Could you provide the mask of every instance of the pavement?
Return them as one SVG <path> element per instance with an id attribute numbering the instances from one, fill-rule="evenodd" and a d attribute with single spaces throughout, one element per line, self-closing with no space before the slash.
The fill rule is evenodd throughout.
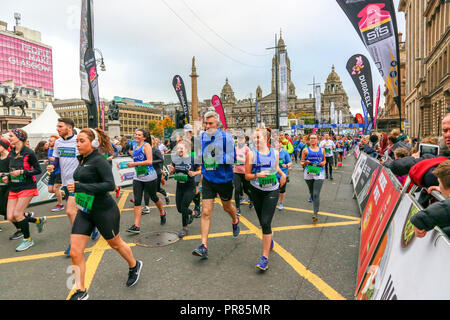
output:
<path id="1" fill-rule="evenodd" d="M 121 215 L 121 235 L 125 242 L 129 243 L 136 258 L 145 262 L 139 282 L 132 288 L 125 287 L 128 273 L 128 264 L 101 238 L 96 241 L 89 240 L 85 253 L 86 263 L 86 283 L 91 299 L 106 300 L 353 300 L 356 281 L 360 231 L 360 216 L 357 204 L 352 196 L 351 175 L 356 161 L 350 154 L 344 161 L 344 165 L 333 173 L 334 181 L 327 180 L 322 187 L 319 219 L 316 225 L 312 224 L 312 204 L 308 202 L 309 195 L 300 165 L 293 163 L 283 211 L 276 211 L 272 224 L 275 246 L 269 257 L 269 269 L 263 272 L 255 268 L 258 258 L 262 255 L 261 232 L 255 211 L 246 204 L 241 205 L 241 234 L 236 238 L 232 237 L 231 220 L 218 201 L 212 214 L 210 235 L 208 243 L 209 259 L 201 260 L 190 252 L 200 245 L 200 219 L 195 219 L 190 228 L 188 236 L 167 246 L 159 247 L 147 247 L 135 245 L 138 237 L 157 231 L 181 231 L 181 215 L 175 210 L 175 182 L 171 179 L 164 187 L 170 194 L 171 204 L 165 207 L 167 214 L 167 223 L 161 227 L 158 209 L 151 205 L 151 213 L 142 217 L 141 235 L 131 235 L 125 231 L 133 222 L 133 205 L 129 200 L 132 196 L 131 188 L 123 188 L 117 200 Z M 50 213 L 55 202 L 29 207 L 36 215 L 49 217 L 42 233 L 38 234 L 35 225 L 30 225 L 31 235 L 36 245 L 19 254 L 14 250 L 21 240 L 12 241 L 7 238 L 15 231 L 14 226 L 6 221 L 0 221 L 0 281 L 0 300 L 28 299 L 33 300 L 66 300 L 73 291 L 73 276 L 71 272 L 71 259 L 63 254 L 69 242 L 70 228 L 69 221 L 64 212 Z"/>

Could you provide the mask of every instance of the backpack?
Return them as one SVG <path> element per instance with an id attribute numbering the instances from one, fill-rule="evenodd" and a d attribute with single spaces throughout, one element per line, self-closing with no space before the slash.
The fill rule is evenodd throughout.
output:
<path id="1" fill-rule="evenodd" d="M 426 186 L 423 186 L 422 181 L 425 174 L 428 170 L 439 165 L 440 163 L 445 161 L 449 159 L 446 157 L 437 157 L 435 158 L 427 159 L 420 161 L 413 166 L 410 170 L 409 172 L 409 176 L 414 184 L 420 187 L 424 188 Z"/>

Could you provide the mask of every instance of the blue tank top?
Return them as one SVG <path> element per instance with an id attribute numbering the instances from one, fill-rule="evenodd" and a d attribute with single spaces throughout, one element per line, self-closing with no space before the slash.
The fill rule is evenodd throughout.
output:
<path id="1" fill-rule="evenodd" d="M 309 146 L 308 148 L 307 146 L 307 156 L 304 158 L 312 163 L 311 164 L 315 165 L 319 165 L 324 160 L 323 153 L 323 149 L 319 147 L 319 151 L 312 151 Z M 304 171 L 304 178 L 305 180 L 318 179 L 323 179 L 325 178 L 324 173 L 324 167 L 320 167 L 320 171 L 317 173 L 310 173 L 310 170 L 308 169 L 308 165 L 307 165 Z M 311 172 L 313 171 L 312 169 Z"/>
<path id="2" fill-rule="evenodd" d="M 263 171 L 270 171 L 270 174 L 265 178 L 259 178 L 249 181 L 254 187 L 263 191 L 269 191 L 278 190 L 279 186 L 278 180 L 276 176 L 276 157 L 274 149 L 272 148 L 269 149 L 269 153 L 266 155 L 259 153 L 256 149 L 253 149 L 254 157 L 254 164 L 252 164 L 252 173 L 256 174 L 257 173 Z"/>
<path id="3" fill-rule="evenodd" d="M 136 174 L 135 179 L 140 181 L 144 181 L 146 182 L 155 180 L 157 177 L 156 172 L 153 167 L 152 165 L 149 165 L 145 166 L 135 167 Z M 135 162 L 140 162 L 148 160 L 143 149 L 146 144 L 145 142 L 139 149 L 136 145 L 136 147 L 133 151 L 132 155 L 134 163 Z"/>

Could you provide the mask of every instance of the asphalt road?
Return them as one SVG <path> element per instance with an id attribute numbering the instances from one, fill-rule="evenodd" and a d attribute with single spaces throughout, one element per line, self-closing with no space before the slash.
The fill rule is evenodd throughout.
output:
<path id="1" fill-rule="evenodd" d="M 307 201 L 309 196 L 300 166 L 295 164 L 291 170 L 284 211 L 276 211 L 272 226 L 276 245 L 270 256 L 269 270 L 262 272 L 254 267 L 262 252 L 259 224 L 254 210 L 242 204 L 241 235 L 233 239 L 230 219 L 217 202 L 212 216 L 209 243 L 209 259 L 201 260 L 190 253 L 200 244 L 200 219 L 195 219 L 186 238 L 164 247 L 145 247 L 135 245 L 136 238 L 154 231 L 167 231 L 178 232 L 181 228 L 181 215 L 175 210 L 175 184 L 173 180 L 168 182 L 164 188 L 171 194 L 171 204 L 165 208 L 168 214 L 166 225 L 161 226 L 158 211 L 155 207 L 151 206 L 151 213 L 142 217 L 141 235 L 131 235 L 125 231 L 133 222 L 132 204 L 129 200 L 132 195 L 130 188 L 123 189 L 117 201 L 121 212 L 121 233 L 124 240 L 132 245 L 132 250 L 136 258 L 144 262 L 141 278 L 136 286 L 129 288 L 125 286 L 129 265 L 101 238 L 96 241 L 90 240 L 85 255 L 87 263 L 87 277 L 90 299 L 113 300 L 139 300 L 143 299 L 158 300 L 230 300 L 301 300 L 354 299 L 359 245 L 359 213 L 356 201 L 352 197 L 351 175 L 355 161 L 353 155 L 344 160 L 344 166 L 334 171 L 334 181 L 327 180 L 322 188 L 319 220 L 316 226 L 312 224 L 312 204 Z M 14 251 L 20 240 L 9 241 L 8 237 L 15 231 L 14 226 L 6 221 L 0 221 L 0 226 L 3 230 L 0 234 L 0 299 L 62 300 L 67 299 L 71 291 L 72 278 L 70 272 L 71 260 L 63 254 L 69 242 L 70 227 L 68 219 L 63 212 L 51 213 L 54 202 L 29 208 L 38 216 L 47 216 L 49 220 L 39 235 L 34 225 L 29 225 L 35 245 L 24 252 L 18 253 Z"/>

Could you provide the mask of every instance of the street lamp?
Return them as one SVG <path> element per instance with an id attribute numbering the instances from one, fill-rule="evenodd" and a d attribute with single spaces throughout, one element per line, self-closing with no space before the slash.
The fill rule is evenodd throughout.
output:
<path id="1" fill-rule="evenodd" d="M 106 71 L 105 67 L 104 60 L 103 56 L 100 50 L 96 48 L 94 48 L 94 52 L 98 52 L 99 53 L 101 57 L 100 59 L 96 59 L 96 64 L 98 65 L 100 62 L 100 68 L 102 72 Z"/>

